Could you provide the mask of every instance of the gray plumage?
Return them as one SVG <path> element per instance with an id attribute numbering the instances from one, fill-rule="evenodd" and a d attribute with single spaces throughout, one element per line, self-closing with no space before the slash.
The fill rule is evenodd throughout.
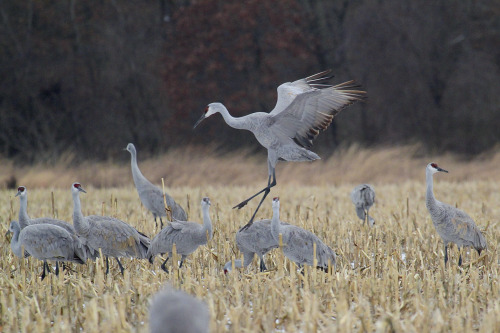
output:
<path id="1" fill-rule="evenodd" d="M 153 297 L 149 311 L 149 324 L 151 333 L 208 333 L 210 325 L 210 315 L 209 310 L 206 304 L 200 300 L 180 290 L 174 290 L 168 287 L 166 289 L 157 293 Z"/>
<path id="2" fill-rule="evenodd" d="M 317 154 L 309 150 L 312 146 L 313 141 L 320 131 L 327 129 L 334 117 L 345 107 L 361 99 L 365 92 L 354 90 L 353 81 L 346 82 L 333 86 L 321 83 L 329 78 L 330 69 L 309 77 L 280 85 L 277 90 L 278 96 L 276 106 L 270 113 L 258 112 L 237 118 L 232 117 L 224 105 L 220 103 L 210 103 L 201 118 L 196 122 L 195 127 L 204 119 L 216 113 L 220 113 L 227 124 L 236 129 L 242 129 L 251 131 L 261 145 L 268 150 L 268 183 L 266 187 L 254 195 L 234 207 L 241 209 L 252 199 L 262 193 L 265 193 L 246 227 L 251 225 L 259 208 L 272 187 L 276 185 L 275 167 L 278 160 L 293 161 L 312 161 L 320 158 Z"/>
<path id="3" fill-rule="evenodd" d="M 142 259 L 146 258 L 146 254 L 151 240 L 145 235 L 141 233 L 131 226 L 120 220 L 112 217 L 93 215 L 84 217 L 81 210 L 81 206 L 79 194 L 82 192 L 86 193 L 79 183 L 73 183 L 71 187 L 74 205 L 73 220 L 77 234 L 84 244 L 88 246 L 92 254 L 97 254 L 100 248 L 106 259 L 107 266 L 106 275 L 109 271 L 108 256 L 114 257 L 118 262 L 122 275 L 123 273 L 123 267 L 118 258 L 123 257 L 130 257 Z"/>
<path id="4" fill-rule="evenodd" d="M 294 225 L 280 224 L 279 213 L 280 203 L 278 198 L 273 198 L 272 204 L 273 214 L 271 226 L 273 236 L 278 243 L 279 241 L 279 234 L 282 233 L 283 251 L 286 257 L 293 261 L 300 267 L 305 264 L 312 266 L 314 265 L 314 254 L 313 244 L 316 243 L 316 250 L 317 268 L 324 270 L 328 270 L 328 262 L 330 262 L 333 267 L 336 267 L 336 255 L 334 251 L 320 240 L 318 237 L 311 232 Z"/>
<path id="5" fill-rule="evenodd" d="M 19 219 L 19 224 L 22 230 L 28 225 L 39 224 L 48 224 L 55 225 L 61 227 L 70 233 L 76 236 L 76 231 L 73 225 L 61 220 L 50 218 L 44 217 L 31 219 L 27 213 L 27 188 L 24 186 L 19 186 L 16 196 L 19 196 L 20 200 Z"/>
<path id="6" fill-rule="evenodd" d="M 137 155 L 135 147 L 132 143 L 129 143 L 125 149 L 131 153 L 131 167 L 134 183 L 141 201 L 146 208 L 152 213 L 156 222 L 158 217 L 160 219 L 162 229 L 163 227 L 162 217 L 167 216 L 164 203 L 163 195 L 163 191 L 144 177 L 139 168 L 137 162 Z M 172 219 L 180 221 L 187 221 L 187 215 L 184 210 L 172 197 L 165 193 L 165 199 L 168 206 L 172 211 Z"/>
<path id="7" fill-rule="evenodd" d="M 181 259 L 180 268 L 186 257 L 195 251 L 199 246 L 207 244 L 207 232 L 209 238 L 212 239 L 212 225 L 209 213 L 209 208 L 211 204 L 210 199 L 206 197 L 201 200 L 201 205 L 203 216 L 203 225 L 195 222 L 182 221 L 176 222 L 171 222 L 156 235 L 152 241 L 147 254 L 150 262 L 153 263 L 154 257 L 158 254 L 168 253 L 168 256 L 161 266 L 164 271 L 168 272 L 165 266 L 168 260 L 172 255 L 173 244 L 176 243 L 176 252 L 181 255 Z"/>
<path id="8" fill-rule="evenodd" d="M 485 238 L 470 216 L 455 207 L 439 201 L 435 199 L 433 191 L 433 175 L 438 172 L 449 172 L 439 167 L 436 163 L 429 163 L 426 168 L 426 181 L 427 185 L 426 198 L 426 205 L 436 230 L 444 242 L 445 264 L 448 260 L 447 248 L 449 243 L 455 243 L 459 248 L 464 247 L 474 247 L 479 253 L 488 247 Z M 459 266 L 461 265 L 462 259 L 460 255 L 459 260 Z"/>
<path id="9" fill-rule="evenodd" d="M 357 215 L 363 222 L 367 222 L 370 227 L 374 226 L 375 221 L 369 214 L 369 210 L 374 203 L 375 199 L 375 192 L 373 186 L 369 184 L 362 184 L 355 187 L 351 193 L 351 199 L 355 207 Z"/>
<path id="10" fill-rule="evenodd" d="M 242 260 L 235 260 L 235 267 L 241 268 L 250 265 L 256 253 L 260 259 L 260 271 L 264 271 L 267 270 L 264 261 L 264 255 L 271 250 L 278 247 L 278 243 L 274 238 L 271 231 L 271 219 L 264 219 L 253 223 L 252 225 L 245 229 L 240 229 L 236 234 L 236 243 L 238 248 L 244 257 L 243 267 L 241 261 Z M 231 260 L 224 266 L 225 271 L 231 271 Z"/>
<path id="11" fill-rule="evenodd" d="M 15 256 L 22 257 L 22 248 L 24 248 L 24 257 L 26 257 L 26 253 L 44 262 L 44 268 L 42 276 L 42 281 L 45 276 L 45 268 L 48 268 L 46 260 L 63 261 L 67 261 L 82 264 L 86 263 L 86 250 L 78 238 L 62 228 L 51 224 L 39 224 L 27 226 L 21 230 L 19 223 L 16 221 L 12 221 L 9 229 L 13 234 L 11 241 L 11 248 Z M 58 274 L 59 270 L 57 265 L 56 274 Z"/>

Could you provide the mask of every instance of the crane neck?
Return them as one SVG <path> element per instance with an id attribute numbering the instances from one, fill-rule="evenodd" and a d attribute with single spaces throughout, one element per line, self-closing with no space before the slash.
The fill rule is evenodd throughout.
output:
<path id="1" fill-rule="evenodd" d="M 273 207 L 273 214 L 271 222 L 271 232 L 274 239 L 278 242 L 279 242 L 279 237 L 280 231 L 281 233 L 280 226 L 281 222 L 279 216 L 279 207 Z"/>
<path id="2" fill-rule="evenodd" d="M 136 152 L 134 151 L 132 152 L 131 153 L 131 167 L 133 179 L 136 186 L 143 182 L 147 181 L 141 172 L 138 166 L 137 161 Z"/>
<path id="3" fill-rule="evenodd" d="M 203 219 L 203 223 L 204 229 L 203 227 L 204 232 L 208 231 L 209 233 L 209 238 L 212 239 L 213 232 L 211 219 L 209 213 L 209 206 L 207 205 L 202 208 Z"/>
<path id="4" fill-rule="evenodd" d="M 90 227 L 88 223 L 84 217 L 81 210 L 81 204 L 80 199 L 79 192 L 77 192 L 73 191 L 72 195 L 73 195 L 74 208 L 73 215 L 73 223 L 76 231 L 78 235 L 85 235 L 89 233 L 90 229 Z"/>
<path id="5" fill-rule="evenodd" d="M 19 241 L 20 230 L 20 226 L 14 228 L 13 235 L 11 241 L 11 249 L 14 254 L 19 257 L 21 258 L 25 257 L 22 255 L 21 246 L 21 245 Z"/>
<path id="6" fill-rule="evenodd" d="M 218 111 L 222 116 L 226 123 L 233 128 L 238 129 L 249 129 L 249 124 L 245 121 L 244 117 L 232 117 L 226 107 L 222 107 L 218 109 Z"/>
<path id="7" fill-rule="evenodd" d="M 20 228 L 22 229 L 30 224 L 29 223 L 30 218 L 27 212 L 27 194 L 20 196 L 20 203 L 19 216 L 19 220 Z"/>
<path id="8" fill-rule="evenodd" d="M 429 210 L 433 210 L 437 208 L 437 201 L 435 198 L 433 191 L 433 173 L 427 169 L 426 174 L 426 187 L 427 185 L 426 194 L 426 205 Z"/>

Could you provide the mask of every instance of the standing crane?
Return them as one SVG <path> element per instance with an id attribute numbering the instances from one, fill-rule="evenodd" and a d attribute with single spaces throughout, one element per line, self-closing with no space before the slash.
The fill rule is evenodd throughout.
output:
<path id="1" fill-rule="evenodd" d="M 11 248 L 14 254 L 19 257 L 26 257 L 30 255 L 33 257 L 43 261 L 43 272 L 41 276 L 42 281 L 46 275 L 46 270 L 50 271 L 48 267 L 47 260 L 56 260 L 56 275 L 59 275 L 59 270 L 58 261 L 69 261 L 84 264 L 87 258 L 87 251 L 77 236 L 56 225 L 46 224 L 36 224 L 27 226 L 22 229 L 17 221 L 12 221 L 9 230 L 13 235 L 11 242 Z M 21 251 L 24 247 L 24 253 Z"/>
<path id="2" fill-rule="evenodd" d="M 316 245 L 316 254 L 317 264 L 317 268 L 327 271 L 329 263 L 334 267 L 336 266 L 336 255 L 334 251 L 320 240 L 316 235 L 309 231 L 294 225 L 285 224 L 281 223 L 279 216 L 280 201 L 278 197 L 274 197 L 272 203 L 273 214 L 271 227 L 273 236 L 278 243 L 279 241 L 279 235 L 282 234 L 283 247 L 283 251 L 286 257 L 293 261 L 300 267 L 306 264 L 313 267 L 314 261 L 314 242 Z"/>
<path id="3" fill-rule="evenodd" d="M 255 253 L 260 257 L 260 272 L 267 270 L 264 261 L 264 255 L 271 250 L 280 246 L 271 233 L 271 219 L 266 219 L 254 222 L 251 226 L 244 230 L 240 229 L 236 234 L 236 243 L 238 248 L 243 254 L 244 261 L 242 263 L 240 259 L 234 261 L 235 268 L 247 267 L 253 260 Z M 226 273 L 232 269 L 232 261 L 228 261 L 224 267 L 224 272 Z"/>
<path id="4" fill-rule="evenodd" d="M 73 217 L 74 225 L 77 233 L 82 242 L 87 245 L 92 254 L 97 255 L 100 248 L 106 259 L 106 276 L 109 272 L 109 256 L 115 257 L 120 269 L 122 276 L 124 269 L 118 257 L 132 257 L 141 259 L 145 258 L 151 240 L 145 235 L 126 223 L 116 218 L 105 216 L 92 215 L 84 217 L 81 210 L 80 192 L 86 193 L 79 182 L 74 182 L 71 187 L 74 206 Z"/>
<path id="5" fill-rule="evenodd" d="M 358 217 L 365 222 L 371 227 L 375 224 L 375 220 L 369 215 L 369 210 L 374 203 L 375 199 L 375 192 L 373 186 L 369 184 L 362 184 L 355 187 L 351 193 L 351 200 L 355 206 L 356 212 Z"/>
<path id="6" fill-rule="evenodd" d="M 239 118 L 232 117 L 226 107 L 220 103 L 212 103 L 207 106 L 204 113 L 194 125 L 194 129 L 206 118 L 216 113 L 220 113 L 227 124 L 236 129 L 242 129 L 251 131 L 261 145 L 268 150 L 268 179 L 267 186 L 252 196 L 232 208 L 242 209 L 251 199 L 263 193 L 264 194 L 249 222 L 243 228 L 247 228 L 252 224 L 258 210 L 272 188 L 277 184 L 275 170 L 278 160 L 291 161 L 313 161 L 321 158 L 316 154 L 308 149 L 312 147 L 313 141 L 320 131 L 327 129 L 334 117 L 345 107 L 361 99 L 366 92 L 355 90 L 354 80 L 332 86 L 323 83 L 329 78 L 330 69 L 297 81 L 284 83 L 277 88 L 278 98 L 276 105 L 270 113 L 260 112 L 253 113 Z"/>
<path id="7" fill-rule="evenodd" d="M 167 216 L 163 196 L 164 194 L 167 205 L 172 211 L 172 218 L 176 220 L 183 221 L 187 221 L 187 216 L 184 210 L 172 197 L 165 193 L 159 188 L 150 182 L 141 172 L 137 163 L 137 155 L 135 146 L 130 142 L 125 149 L 131 154 L 131 167 L 134 183 L 140 199 L 143 204 L 153 215 L 157 228 L 157 218 L 159 217 L 161 224 L 161 229 L 163 229 L 163 224 L 162 217 Z"/>
<path id="8" fill-rule="evenodd" d="M 427 185 L 426 196 L 426 206 L 431 216 L 434 226 L 444 243 L 445 266 L 448 260 L 448 246 L 449 242 L 457 244 L 458 248 L 471 246 L 476 249 L 479 254 L 488 247 L 485 238 L 471 217 L 461 210 L 448 204 L 436 200 L 433 191 L 433 175 L 438 172 L 444 172 L 448 173 L 448 171 L 441 168 L 435 163 L 429 163 L 426 168 L 426 181 Z M 462 262 L 462 258 L 460 254 L 458 265 L 461 266 Z"/>
<path id="9" fill-rule="evenodd" d="M 203 225 L 195 222 L 185 221 L 177 221 L 171 222 L 156 235 L 152 241 L 147 253 L 147 257 L 152 264 L 154 260 L 154 257 L 158 254 L 168 253 L 168 256 L 160 267 L 168 273 L 166 266 L 167 261 L 172 257 L 173 249 L 173 245 L 176 244 L 176 252 L 182 256 L 179 268 L 181 268 L 186 257 L 197 249 L 201 245 L 207 244 L 208 239 L 212 239 L 212 224 L 209 213 L 209 209 L 211 203 L 208 197 L 204 197 L 201 201 L 201 205 L 203 217 Z"/>
<path id="10" fill-rule="evenodd" d="M 62 228 L 72 235 L 76 236 L 76 231 L 73 225 L 65 221 L 47 217 L 30 218 L 27 212 L 27 207 L 28 193 L 26 186 L 19 186 L 18 191 L 15 196 L 19 197 L 20 201 L 19 216 L 19 225 L 21 229 L 23 229 L 28 226 L 31 225 L 45 224 L 54 225 Z M 95 255 L 91 255 L 91 253 L 85 245 L 86 252 L 87 250 L 87 255 L 91 260 L 95 260 Z M 61 263 L 64 270 L 66 267 L 64 262 Z M 56 272 L 59 268 L 56 261 Z"/>

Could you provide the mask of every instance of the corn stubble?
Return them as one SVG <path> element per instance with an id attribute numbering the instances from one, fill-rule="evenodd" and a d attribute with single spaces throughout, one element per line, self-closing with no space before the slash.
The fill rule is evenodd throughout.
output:
<path id="1" fill-rule="evenodd" d="M 259 273 L 257 258 L 246 270 L 236 270 L 224 276 L 223 267 L 226 260 L 241 258 L 234 239 L 236 231 L 247 222 L 255 207 L 251 205 L 239 211 L 230 209 L 236 201 L 247 196 L 249 187 L 172 188 L 168 191 L 185 208 L 192 221 L 202 221 L 198 202 L 202 196 L 209 195 L 214 203 L 211 213 L 214 226 L 214 238 L 190 256 L 182 269 L 178 269 L 177 260 L 173 260 L 169 275 L 160 269 L 161 258 L 152 266 L 145 260 L 122 260 L 126 269 L 123 278 L 115 265 L 110 266 L 110 275 L 105 275 L 105 262 L 100 259 L 83 266 L 71 265 L 71 272 L 65 271 L 58 276 L 50 273 L 43 282 L 39 279 L 42 263 L 32 258 L 21 260 L 11 253 L 9 239 L 3 236 L 11 219 L 17 219 L 18 202 L 11 202 L 12 193 L 2 191 L 1 217 L 0 302 L 0 331 L 68 332 L 73 331 L 96 332 L 148 332 L 148 309 L 151 296 L 167 282 L 205 301 L 211 310 L 211 328 L 213 332 L 304 331 L 340 332 L 361 331 L 365 332 L 470 331 L 488 332 L 500 331 L 499 268 L 498 241 L 500 237 L 499 215 L 500 185 L 494 182 L 439 183 L 435 190 L 437 198 L 455 204 L 470 214 L 486 235 L 489 249 L 479 257 L 475 251 L 463 250 L 464 264 L 462 268 L 457 267 L 459 251 L 453 245 L 448 268 L 444 266 L 443 245 L 432 224 L 424 203 L 425 189 L 423 183 L 409 181 L 401 184 L 375 184 L 377 200 L 371 212 L 376 220 L 375 228 L 364 227 L 356 215 L 348 195 L 355 184 L 332 187 L 304 187 L 282 184 L 272 192 L 281 199 L 281 219 L 312 231 L 334 249 L 338 256 L 337 269 L 327 273 L 306 267 L 302 275 L 295 264 L 284 257 L 280 249 L 273 250 L 266 257 L 267 272 Z M 116 215 L 150 236 L 157 232 L 152 216 L 142 206 L 133 187 L 115 189 L 89 189 L 89 195 L 82 199 L 85 215 L 97 213 Z M 31 190 L 29 214 L 34 217 L 53 215 L 72 222 L 72 204 L 69 190 L 53 190 L 55 199 L 52 205 L 51 190 Z M 270 199 L 261 209 L 258 218 L 270 218 L 272 214 Z"/>

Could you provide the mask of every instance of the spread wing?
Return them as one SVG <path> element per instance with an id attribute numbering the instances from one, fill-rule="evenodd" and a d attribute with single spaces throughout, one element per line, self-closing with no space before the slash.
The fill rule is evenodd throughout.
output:
<path id="1" fill-rule="evenodd" d="M 364 91 L 355 90 L 354 81 L 348 81 L 335 86 L 327 86 L 321 89 L 316 88 L 312 86 L 307 90 L 296 95 L 290 103 L 281 111 L 279 109 L 285 104 L 289 102 L 290 97 L 279 97 L 277 105 L 271 113 L 270 129 L 276 136 L 292 138 L 298 144 L 305 148 L 310 148 L 319 131 L 327 129 L 332 121 L 333 117 L 339 113 L 342 109 L 358 100 L 363 99 Z M 292 82 L 292 88 L 287 90 L 283 87 L 281 95 L 287 91 L 300 91 L 302 85 L 295 85 Z"/>
<path id="2" fill-rule="evenodd" d="M 295 98 L 300 94 L 305 92 L 314 90 L 317 88 L 331 87 L 330 85 L 326 85 L 320 82 L 322 82 L 329 79 L 331 71 L 329 68 L 328 70 L 315 74 L 306 78 L 300 79 L 293 82 L 289 82 L 281 84 L 277 89 L 278 99 L 277 97 L 277 102 L 274 108 L 270 113 L 270 115 L 275 115 L 281 112 L 292 103 Z"/>

